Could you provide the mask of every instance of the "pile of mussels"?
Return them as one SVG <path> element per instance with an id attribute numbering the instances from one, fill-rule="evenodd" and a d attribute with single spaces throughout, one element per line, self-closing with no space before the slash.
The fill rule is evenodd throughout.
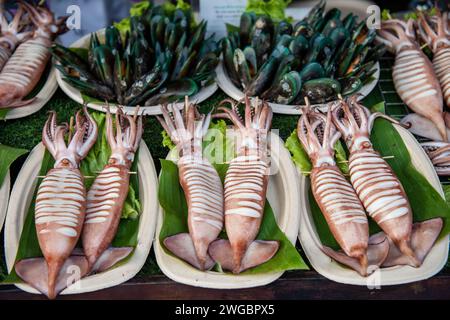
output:
<path id="1" fill-rule="evenodd" d="M 188 10 L 177 9 L 171 14 L 166 13 L 161 5 L 148 10 L 144 15 L 131 17 L 131 30 L 123 37 L 115 26 L 108 27 L 105 31 L 104 41 L 100 41 L 99 36 L 95 33 L 91 35 L 87 58 L 83 59 L 82 55 L 60 45 L 55 45 L 51 50 L 53 55 L 60 64 L 55 65 L 62 73 L 65 81 L 79 90 L 84 94 L 91 97 L 130 106 L 141 105 L 154 105 L 160 103 L 166 103 L 182 99 L 185 95 L 190 96 L 196 94 L 200 88 L 210 84 L 215 78 L 214 70 L 219 61 L 220 49 L 219 43 L 214 40 L 213 36 L 206 38 L 206 22 L 202 21 L 194 27 L 191 20 L 192 12 Z"/>
<path id="2" fill-rule="evenodd" d="M 242 14 L 238 30 L 229 31 L 227 37 L 221 42 L 225 69 L 232 82 L 250 96 L 258 96 L 268 101 L 283 104 L 303 104 L 306 95 L 312 103 L 324 103 L 335 99 L 339 93 L 345 96 L 356 92 L 364 85 L 373 80 L 372 76 L 375 71 L 374 65 L 380 56 L 384 54 L 383 45 L 374 45 L 375 30 L 369 29 L 364 21 L 358 22 L 358 18 L 351 13 L 343 18 L 340 10 L 335 8 L 325 13 L 325 1 L 321 1 L 304 19 L 293 25 L 286 21 L 275 23 L 267 16 L 256 16 L 250 12 Z"/>

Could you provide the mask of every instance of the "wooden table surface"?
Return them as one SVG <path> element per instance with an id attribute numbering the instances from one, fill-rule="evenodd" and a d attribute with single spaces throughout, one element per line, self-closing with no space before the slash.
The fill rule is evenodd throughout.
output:
<path id="1" fill-rule="evenodd" d="M 166 299 L 194 300 L 198 299 L 215 300 L 236 300 L 259 299 L 264 300 L 287 299 L 307 299 L 316 300 L 339 299 L 382 299 L 390 300 L 407 299 L 405 300 L 424 299 L 436 300 L 441 299 L 450 299 L 450 272 L 444 271 L 429 279 L 404 285 L 390 286 L 385 286 L 378 289 L 369 289 L 364 286 L 343 285 L 326 279 L 313 271 L 290 272 L 271 284 L 260 288 L 254 288 L 234 290 L 221 290 L 198 288 L 176 283 L 164 276 L 156 276 L 135 278 L 119 286 L 90 293 L 75 295 L 60 295 L 57 299 L 86 299 L 93 300 L 98 299 L 102 300 L 149 299 L 153 300 Z M 46 299 L 41 295 L 29 294 L 20 290 L 13 286 L 0 286 L 0 300 L 17 299 Z"/>

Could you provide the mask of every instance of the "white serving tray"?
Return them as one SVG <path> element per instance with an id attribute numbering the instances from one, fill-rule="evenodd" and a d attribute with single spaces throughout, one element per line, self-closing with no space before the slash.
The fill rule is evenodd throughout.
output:
<path id="1" fill-rule="evenodd" d="M 5 220 L 8 204 L 10 188 L 10 174 L 9 169 L 4 179 L 3 183 L 0 187 L 0 231 L 2 230 L 4 221 Z"/>
<path id="2" fill-rule="evenodd" d="M 299 223 L 299 205 L 298 196 L 300 191 L 299 186 L 299 181 L 295 167 L 291 161 L 289 152 L 285 149 L 283 141 L 276 135 L 272 133 L 270 138 L 272 151 L 271 150 L 272 168 L 276 174 L 270 176 L 268 185 L 267 198 L 272 208 L 278 224 L 280 228 L 291 242 L 295 245 Z M 232 289 L 247 288 L 261 286 L 271 283 L 280 277 L 284 272 L 277 272 L 265 274 L 251 275 L 240 275 L 224 274 L 211 271 L 202 272 L 198 270 L 180 259 L 166 253 L 162 247 L 159 240 L 159 234 L 162 226 L 163 216 L 163 210 L 160 206 L 157 230 L 155 236 L 154 249 L 158 265 L 164 274 L 171 279 L 177 282 L 193 286 L 199 287 L 219 289 Z M 170 152 L 166 159 L 170 160 L 176 160 L 176 152 Z"/>
<path id="3" fill-rule="evenodd" d="M 62 90 L 73 100 L 80 104 L 83 104 L 83 99 L 80 91 L 63 80 L 61 72 L 56 69 L 56 80 Z M 218 87 L 215 82 L 212 84 L 203 88 L 196 94 L 190 97 L 189 100 L 194 103 L 200 103 L 204 101 L 214 94 Z M 157 115 L 161 114 L 161 105 L 156 105 L 154 106 L 141 106 L 139 110 L 144 115 Z M 70 47 L 75 48 L 88 48 L 91 34 L 89 34 L 73 43 Z M 87 104 L 88 107 L 101 112 L 106 112 L 106 103 L 96 103 L 92 102 Z M 134 114 L 136 107 L 132 106 L 123 106 L 122 109 L 126 114 Z M 101 29 L 96 32 L 101 42 L 104 38 L 105 29 Z M 184 108 L 184 101 L 182 102 L 174 103 L 170 104 L 173 105 L 180 109 Z M 110 109 L 112 113 L 116 113 L 117 108 L 115 104 L 110 103 Z"/>
<path id="4" fill-rule="evenodd" d="M 240 101 L 245 97 L 244 93 L 241 89 L 236 87 L 229 78 L 225 70 L 225 67 L 222 59 L 221 59 L 216 69 L 216 80 L 218 85 L 227 95 L 235 100 Z M 274 113 L 293 115 L 300 115 L 302 112 L 300 108 L 304 106 L 290 105 L 286 105 L 268 102 L 271 107 Z M 374 67 L 376 71 L 373 76 L 375 79 L 371 82 L 360 89 L 357 94 L 361 95 L 357 99 L 360 100 L 367 96 L 375 87 L 380 77 L 380 66 L 378 61 Z M 326 112 L 326 104 L 318 104 L 312 106 Z"/>
<path id="5" fill-rule="evenodd" d="M 34 99 L 30 104 L 20 107 L 14 108 L 8 111 L 5 117 L 5 120 L 10 120 L 25 117 L 37 112 L 49 101 L 58 88 L 58 84 L 56 80 L 56 69 L 52 66 L 45 83 Z M 52 63 L 50 59 L 48 63 Z"/>
<path id="6" fill-rule="evenodd" d="M 355 271 L 336 262 L 322 252 L 320 240 L 315 228 L 314 222 L 310 208 L 308 195 L 310 188 L 310 179 L 304 176 L 297 170 L 300 179 L 301 191 L 300 196 L 301 206 L 300 213 L 301 217 L 299 233 L 299 239 L 303 249 L 308 259 L 315 270 L 327 278 L 334 281 L 346 284 L 370 286 L 398 285 L 423 280 L 431 277 L 441 270 L 447 262 L 449 246 L 449 237 L 448 235 L 436 242 L 432 249 L 424 261 L 421 267 L 415 268 L 408 266 L 397 266 L 379 269 L 367 278 L 362 277 Z M 430 161 L 423 150 L 409 131 L 399 126 L 394 125 L 404 142 L 411 156 L 412 162 L 414 166 L 429 182 L 444 199 L 444 194 L 438 177 Z"/>
<path id="7" fill-rule="evenodd" d="M 140 270 L 144 264 L 149 253 L 154 235 L 158 209 L 157 187 L 158 181 L 152 157 L 146 145 L 142 140 L 140 145 L 138 163 L 138 171 L 140 188 L 139 192 L 142 209 L 137 238 L 138 242 L 132 255 L 126 263 L 101 273 L 86 277 L 63 290 L 60 294 L 76 294 L 94 291 L 118 285 L 134 277 Z M 41 142 L 30 153 L 19 174 L 12 190 L 5 228 L 5 254 L 8 273 L 13 269 L 21 233 L 28 209 L 33 197 L 45 148 Z M 39 292 L 27 284 L 16 284 L 17 287 L 27 292 L 38 294 Z"/>

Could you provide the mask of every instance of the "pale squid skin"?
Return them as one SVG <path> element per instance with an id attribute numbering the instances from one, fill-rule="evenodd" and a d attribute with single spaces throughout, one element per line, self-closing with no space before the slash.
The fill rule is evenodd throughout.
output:
<path id="1" fill-rule="evenodd" d="M 56 125 L 56 114 L 52 112 L 44 127 L 42 140 L 47 149 L 55 159 L 55 166 L 47 174 L 38 188 L 35 206 L 35 223 L 38 240 L 44 258 L 25 259 L 16 263 L 15 268 L 18 275 L 26 282 L 52 299 L 68 285 L 67 278 L 71 276 L 74 271 L 73 267 L 77 268 L 76 272 L 82 277 L 87 271 L 87 262 L 84 257 L 71 255 L 80 236 L 85 215 L 86 203 L 86 193 L 83 177 L 78 167 L 81 160 L 87 155 L 97 138 L 97 126 L 84 106 L 83 113 L 78 112 L 76 118 L 76 130 L 68 146 L 66 146 L 64 135 L 67 131 L 67 125 Z"/>
<path id="2" fill-rule="evenodd" d="M 443 100 L 442 91 L 433 66 L 426 55 L 424 54 L 415 40 L 414 27 L 414 22 L 411 18 L 407 23 L 403 21 L 393 19 L 382 23 L 382 28 L 378 32 L 377 39 L 388 47 L 396 56 L 392 74 L 395 87 L 400 97 L 407 106 L 416 113 L 425 117 L 432 121 L 436 126 L 444 142 L 448 138 L 443 113 Z"/>
<path id="3" fill-rule="evenodd" d="M 395 174 L 387 163 L 373 147 L 369 137 L 376 117 L 382 117 L 393 122 L 397 122 L 381 113 L 371 114 L 369 110 L 357 102 L 357 97 L 355 96 L 345 101 L 341 100 L 332 107 L 332 120 L 343 136 L 350 152 L 349 160 L 350 180 L 368 214 L 381 228 L 398 249 L 402 257 L 393 256 L 394 250 L 390 249 L 390 253 L 382 266 L 397 264 L 408 264 L 414 267 L 418 267 L 422 264 L 423 260 L 437 238 L 442 227 L 442 218 L 429 220 L 432 224 L 429 231 L 433 236 L 425 241 L 419 241 L 420 246 L 411 243 L 413 215 L 408 199 L 402 185 Z"/>
<path id="4" fill-rule="evenodd" d="M 108 248 L 117 232 L 124 203 L 128 194 L 129 186 L 130 169 L 143 132 L 142 117 L 124 115 L 121 109 L 117 109 L 116 118 L 116 132 L 115 134 L 111 113 L 107 110 L 106 123 L 107 139 L 112 153 L 108 163 L 98 175 L 91 186 L 87 195 L 87 209 L 82 234 L 83 249 L 89 264 L 89 271 L 94 272 L 99 272 L 108 268 L 127 256 L 132 251 L 132 247 L 116 248 Z"/>
<path id="5" fill-rule="evenodd" d="M 173 108 L 171 117 L 167 106 L 162 106 L 163 118 L 157 117 L 160 122 L 175 144 L 181 156 L 177 164 L 179 171 L 179 180 L 185 195 L 188 207 L 188 225 L 189 233 L 183 233 L 164 238 L 164 246 L 178 257 L 200 270 L 209 270 L 214 266 L 214 262 L 208 253 L 208 249 L 212 241 L 216 240 L 223 228 L 223 189 L 221 180 L 216 170 L 202 153 L 202 137 L 207 133 L 212 115 L 200 115 L 195 105 L 189 103 L 186 96 L 185 107 L 185 115 L 181 114 L 177 108 Z"/>
<path id="6" fill-rule="evenodd" d="M 434 69 L 440 83 L 447 107 L 450 107 L 450 31 L 448 25 L 448 12 L 441 13 L 438 9 L 437 11 L 437 15 L 433 17 L 435 21 L 434 20 L 435 30 L 428 22 L 426 17 L 422 14 L 419 17 L 418 28 L 418 32 L 421 37 L 427 44 L 433 53 L 433 59 L 432 61 Z"/>
<path id="7" fill-rule="evenodd" d="M 223 101 L 231 103 L 232 109 L 221 107 L 217 110 L 223 112 L 215 116 L 231 119 L 239 133 L 238 150 L 237 155 L 230 163 L 226 174 L 224 186 L 225 206 L 225 228 L 229 240 L 218 240 L 212 243 L 209 249 L 210 256 L 224 269 L 229 270 L 236 274 L 270 260 L 278 250 L 280 244 L 276 241 L 269 241 L 255 240 L 259 231 L 263 217 L 269 173 L 270 162 L 267 154 L 267 136 L 271 125 L 272 111 L 269 105 L 265 103 L 252 105 L 247 96 L 245 102 L 245 121 L 242 121 L 238 113 L 236 104 L 229 100 Z"/>
<path id="8" fill-rule="evenodd" d="M 313 167 L 310 174 L 312 193 L 325 218 L 334 237 L 344 252 L 337 252 L 328 247 L 324 246 L 322 251 L 337 261 L 352 268 L 362 276 L 366 276 L 375 270 L 372 266 L 380 266 L 387 256 L 389 249 L 389 243 L 383 239 L 377 243 L 369 243 L 369 228 L 365 210 L 355 191 L 337 166 L 334 157 L 334 146 L 341 136 L 331 121 L 331 111 L 326 116 L 309 108 L 304 108 L 303 113 L 299 120 L 297 130 L 298 137 L 311 160 Z"/>
<path id="9" fill-rule="evenodd" d="M 39 81 L 51 55 L 49 50 L 55 36 L 63 31 L 66 18 L 56 20 L 51 12 L 47 9 L 40 7 L 35 7 L 25 2 L 20 2 L 27 11 L 33 23 L 36 27 L 32 37 L 19 45 L 4 66 L 0 74 L 0 108 L 11 108 L 23 106 L 33 101 L 33 99 L 23 100 L 33 89 Z"/>
<path id="10" fill-rule="evenodd" d="M 19 2 L 17 11 L 13 19 L 9 24 L 3 12 L 4 8 L 0 8 L 0 25 L 1 29 L 0 44 L 0 72 L 3 67 L 11 56 L 18 44 L 24 41 L 31 36 L 32 32 L 30 31 L 22 31 L 24 24 L 23 18 L 25 13 L 23 5 Z"/>
<path id="11" fill-rule="evenodd" d="M 435 169 L 436 173 L 440 176 L 450 176 L 450 143 L 446 142 L 429 142 L 421 143 L 422 147 L 427 154 L 431 161 Z"/>

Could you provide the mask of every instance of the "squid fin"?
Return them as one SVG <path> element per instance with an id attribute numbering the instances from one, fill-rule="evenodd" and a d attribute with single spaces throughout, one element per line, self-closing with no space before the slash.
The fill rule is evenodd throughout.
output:
<path id="1" fill-rule="evenodd" d="M 361 276 L 366 277 L 372 273 L 381 265 L 388 255 L 389 249 L 389 243 L 385 237 L 381 238 L 377 239 L 370 238 L 369 243 L 367 250 L 367 255 L 363 256 L 359 259 L 355 257 L 351 257 L 346 254 L 342 251 L 336 251 L 326 246 L 322 246 L 322 251 L 327 255 L 338 262 L 358 272 Z"/>
<path id="2" fill-rule="evenodd" d="M 409 265 L 414 267 L 418 267 L 421 265 L 437 239 L 443 227 L 443 221 L 440 217 L 413 224 L 410 245 L 415 255 L 415 259 L 411 259 L 411 257 L 404 255 L 390 239 L 390 247 L 389 254 L 382 266 L 387 267 L 399 265 Z"/>
<path id="3" fill-rule="evenodd" d="M 18 261 L 15 266 L 15 270 L 18 276 L 27 283 L 45 295 L 50 299 L 54 299 L 60 292 L 80 279 L 88 272 L 88 264 L 86 258 L 82 256 L 70 256 L 64 263 L 59 271 L 57 278 L 53 286 L 49 288 L 48 266 L 46 260 L 43 258 L 31 258 Z"/>
<path id="4" fill-rule="evenodd" d="M 206 256 L 206 261 L 203 263 L 198 259 L 194 245 L 191 236 L 187 233 L 181 233 L 176 235 L 168 237 L 163 241 L 166 248 L 179 258 L 187 262 L 193 266 L 200 270 L 209 270 L 214 266 L 214 262 L 208 254 Z"/>
<path id="5" fill-rule="evenodd" d="M 264 263 L 271 259 L 276 253 L 278 251 L 279 245 L 278 241 L 266 241 L 258 240 L 254 241 L 249 245 L 241 262 L 241 266 L 235 267 L 233 260 L 233 253 L 229 240 L 218 239 L 212 243 L 209 248 L 209 253 L 214 260 L 220 264 L 223 269 L 233 271 L 233 273 L 239 273 L 243 271 L 254 267 Z"/>
<path id="6" fill-rule="evenodd" d="M 2 107 L 0 107 L 0 109 L 3 108 L 16 108 L 25 106 L 33 102 L 36 98 L 37 97 L 33 97 L 33 98 L 26 100 L 17 100 L 10 103 L 6 106 Z"/>
<path id="7" fill-rule="evenodd" d="M 92 265 L 91 273 L 97 273 L 102 272 L 114 266 L 115 264 L 129 256 L 129 254 L 133 251 L 133 247 L 110 247 L 102 253 L 102 254 L 97 260 L 93 266 Z"/>

